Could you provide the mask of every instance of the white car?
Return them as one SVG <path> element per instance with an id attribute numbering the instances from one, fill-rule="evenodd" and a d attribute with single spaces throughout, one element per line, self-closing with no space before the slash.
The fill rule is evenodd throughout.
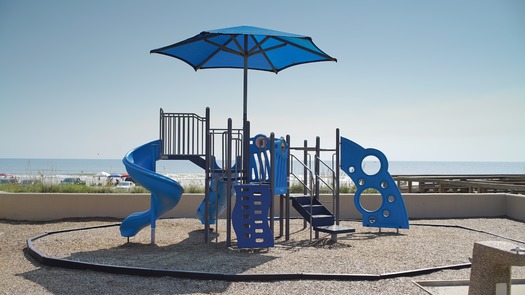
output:
<path id="1" fill-rule="evenodd" d="M 132 190 L 135 186 L 135 184 L 133 182 L 129 181 L 123 181 L 121 182 L 115 186 L 115 189 L 118 190 L 122 190 L 127 191 Z"/>

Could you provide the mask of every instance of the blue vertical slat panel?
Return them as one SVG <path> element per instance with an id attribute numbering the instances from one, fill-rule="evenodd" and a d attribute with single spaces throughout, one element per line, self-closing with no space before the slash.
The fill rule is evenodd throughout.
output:
<path id="1" fill-rule="evenodd" d="M 274 193 L 277 194 L 286 194 L 288 189 L 288 185 L 287 176 L 288 178 L 287 169 L 288 162 L 289 152 L 288 154 L 289 149 L 288 145 L 284 138 L 280 138 L 275 140 L 274 149 L 275 165 L 275 169 L 274 184 L 275 182 Z"/>
<path id="2" fill-rule="evenodd" d="M 274 240 L 273 233 L 270 228 L 268 220 L 268 215 L 272 196 L 268 185 L 260 184 L 245 184 L 235 186 L 236 194 L 236 203 L 232 215 L 232 224 L 237 237 L 237 244 L 238 248 L 267 248 L 274 247 Z"/>

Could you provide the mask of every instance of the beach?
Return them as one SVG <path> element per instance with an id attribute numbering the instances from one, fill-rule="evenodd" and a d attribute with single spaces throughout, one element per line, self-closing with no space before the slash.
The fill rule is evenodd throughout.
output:
<path id="1" fill-rule="evenodd" d="M 156 245 L 151 245 L 149 228 L 144 229 L 128 243 L 126 238 L 120 236 L 117 226 L 55 234 L 36 240 L 33 246 L 47 256 L 93 263 L 172 270 L 225 273 L 277 274 L 282 273 L 368 274 L 374 275 L 468 263 L 474 242 L 490 240 L 512 240 L 523 247 L 522 243 L 516 241 L 525 241 L 525 223 L 502 218 L 427 220 L 412 220 L 410 230 L 393 230 L 362 227 L 359 221 L 343 221 L 342 224 L 356 228 L 355 234 L 340 236 L 337 243 L 329 242 L 329 236 L 321 234 L 320 239 L 310 242 L 310 230 L 303 228 L 303 220 L 293 220 L 290 241 L 277 237 L 274 248 L 257 250 L 238 250 L 234 239 L 230 248 L 225 246 L 225 221 L 219 222 L 218 233 L 212 233 L 213 241 L 208 244 L 203 243 L 203 227 L 196 219 L 161 219 L 157 222 Z M 118 220 L 104 220 L 77 219 L 36 223 L 0 221 L 0 245 L 2 249 L 0 260 L 0 291 L 5 294 L 249 294 L 429 294 L 414 281 L 469 279 L 470 269 L 442 270 L 423 275 L 399 277 L 372 281 L 356 280 L 289 280 L 265 282 L 236 282 L 217 280 L 197 280 L 168 277 L 151 277 L 123 275 L 84 270 L 77 270 L 46 266 L 41 264 L 27 254 L 26 239 L 48 232 L 59 230 L 118 224 Z M 513 278 L 525 278 L 525 267 L 513 267 Z"/>

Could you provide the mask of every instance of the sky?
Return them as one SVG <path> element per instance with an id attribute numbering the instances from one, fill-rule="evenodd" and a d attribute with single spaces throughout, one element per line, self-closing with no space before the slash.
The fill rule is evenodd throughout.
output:
<path id="1" fill-rule="evenodd" d="M 207 30 L 247 25 L 310 36 L 323 51 L 336 58 L 338 62 L 321 62 L 291 67 L 277 74 L 251 70 L 248 75 L 248 114 L 253 134 L 274 132 L 277 137 L 290 135 L 292 146 L 301 145 L 306 139 L 312 146 L 319 135 L 323 147 L 332 148 L 336 145 L 335 130 L 339 127 L 341 135 L 367 148 L 371 147 L 381 150 L 390 161 L 525 161 L 525 0 L 432 0 L 256 1 L 160 1 L 0 0 L 0 158 L 120 159 L 133 148 L 159 138 L 159 109 L 169 112 L 189 112 L 204 116 L 206 107 L 210 107 L 212 128 L 226 128 L 228 118 L 232 118 L 234 128 L 242 128 L 242 69 L 209 69 L 196 72 L 182 61 L 157 54 L 149 54 L 150 50 L 178 42 Z"/>

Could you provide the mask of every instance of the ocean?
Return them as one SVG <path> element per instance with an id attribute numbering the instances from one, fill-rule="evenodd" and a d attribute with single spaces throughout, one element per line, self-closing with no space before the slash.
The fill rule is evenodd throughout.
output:
<path id="1" fill-rule="evenodd" d="M 44 176 L 55 175 L 92 175 L 104 171 L 110 173 L 126 173 L 125 167 L 120 159 L 20 159 L 0 158 L 0 174 Z M 525 162 L 443 162 L 421 161 L 390 161 L 388 170 L 393 175 L 460 174 L 525 174 Z M 188 161 L 176 161 L 162 160 L 157 162 L 157 172 L 164 175 L 173 174 L 199 174 L 203 173 L 203 169 Z M 373 169 L 380 164 L 377 162 L 365 162 L 365 169 Z"/>

